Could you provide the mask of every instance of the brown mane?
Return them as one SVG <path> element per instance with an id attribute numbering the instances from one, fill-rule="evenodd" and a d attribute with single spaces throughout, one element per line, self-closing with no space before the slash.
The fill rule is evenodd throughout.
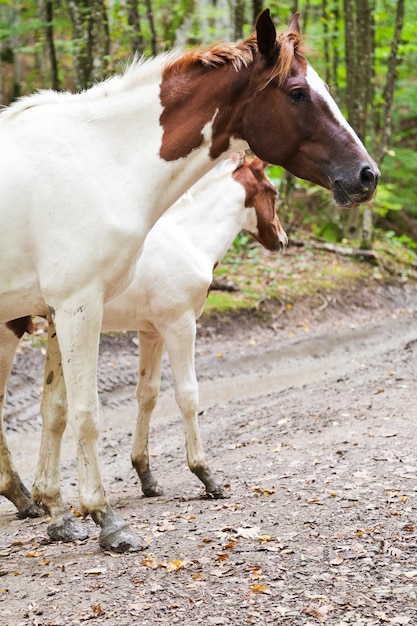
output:
<path id="1" fill-rule="evenodd" d="M 190 66 L 194 64 L 200 64 L 209 68 L 230 64 L 237 71 L 248 66 L 253 62 L 258 48 L 255 34 L 245 40 L 235 43 L 216 43 L 204 48 L 194 48 L 178 57 L 169 59 L 164 67 L 163 74 L 164 80 L 172 75 L 182 73 Z M 288 31 L 277 34 L 277 48 L 279 52 L 264 87 L 273 79 L 278 79 L 280 85 L 289 77 L 294 57 L 305 62 L 303 54 L 304 51 L 300 34 L 294 31 Z"/>

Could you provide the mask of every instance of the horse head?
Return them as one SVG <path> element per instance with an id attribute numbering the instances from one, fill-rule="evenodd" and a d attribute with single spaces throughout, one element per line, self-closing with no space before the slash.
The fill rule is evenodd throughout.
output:
<path id="1" fill-rule="evenodd" d="M 336 205 L 353 206 L 371 199 L 375 191 L 380 175 L 378 168 L 351 127 L 344 118 L 325 84 L 304 56 L 297 14 L 292 18 L 286 32 L 277 34 L 267 8 L 259 15 L 256 26 L 257 51 L 254 62 L 255 70 L 250 73 L 252 94 L 247 94 L 242 133 L 252 150 L 265 161 L 282 166 L 295 175 L 332 190 Z"/>

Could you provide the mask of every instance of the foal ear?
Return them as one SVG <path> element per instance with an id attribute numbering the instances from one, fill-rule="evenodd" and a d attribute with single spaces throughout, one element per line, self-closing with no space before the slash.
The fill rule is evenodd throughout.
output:
<path id="1" fill-rule="evenodd" d="M 252 164 L 253 168 L 258 170 L 262 172 L 264 170 L 271 165 L 268 162 L 264 161 L 258 157 L 255 156 L 255 157 L 252 162 Z"/>
<path id="2" fill-rule="evenodd" d="M 273 57 L 276 49 L 276 30 L 271 18 L 269 9 L 266 9 L 261 12 L 256 21 L 256 28 L 258 48 L 261 54 L 270 60 Z"/>
<path id="3" fill-rule="evenodd" d="M 296 12 L 292 17 L 289 23 L 288 27 L 288 31 L 291 32 L 291 31 L 300 34 L 299 17 L 299 12 Z"/>

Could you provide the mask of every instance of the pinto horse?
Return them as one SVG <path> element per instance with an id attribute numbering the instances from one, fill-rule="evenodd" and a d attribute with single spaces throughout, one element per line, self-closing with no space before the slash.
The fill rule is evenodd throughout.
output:
<path id="1" fill-rule="evenodd" d="M 80 509 L 84 516 L 90 515 L 100 527 L 99 546 L 120 552 L 144 549 L 144 542 L 111 508 L 102 482 L 97 445 L 99 422 L 97 383 L 97 358 L 104 303 L 123 291 L 131 281 L 135 264 L 147 233 L 160 216 L 200 177 L 234 150 L 250 147 L 258 157 L 331 190 L 336 203 L 350 207 L 372 198 L 379 178 L 378 168 L 339 111 L 325 85 L 303 55 L 297 15 L 293 17 L 286 31 L 278 35 L 267 8 L 258 16 L 255 34 L 242 42 L 215 45 L 182 53 L 173 52 L 131 65 L 124 75 L 100 83 L 80 94 L 66 94 L 44 91 L 22 99 L 0 113 L 0 321 L 5 322 L 33 314 L 50 315 L 56 328 L 67 395 L 68 414 L 76 435 Z M 34 481 L 33 497 L 47 509 L 52 519 L 47 531 L 54 539 L 71 540 L 79 536 L 74 517 L 63 506 L 59 483 L 59 457 L 52 450 Z M 45 424 L 44 430 L 65 428 L 64 418 L 57 424 Z"/>
<path id="2" fill-rule="evenodd" d="M 137 393 L 138 417 L 131 459 L 140 479 L 144 496 L 154 496 L 162 493 L 150 470 L 148 449 L 149 425 L 159 392 L 161 364 L 164 345 L 167 349 L 174 377 L 175 394 L 183 419 L 188 463 L 191 470 L 204 484 L 207 494 L 215 498 L 223 497 L 223 490 L 214 477 L 206 460 L 198 427 L 198 387 L 194 361 L 196 328 L 196 319 L 201 315 L 212 279 L 212 273 L 240 230 L 246 230 L 268 250 L 282 250 L 288 241 L 275 212 L 276 189 L 264 172 L 266 164 L 257 158 L 250 158 L 241 153 L 236 153 L 214 168 L 200 180 L 157 222 L 148 235 L 136 267 L 133 281 L 125 291 L 104 306 L 103 330 L 134 330 L 138 332 L 140 357 Z M 59 353 L 56 344 L 56 334 L 51 326 L 42 407 L 45 422 L 59 422 L 66 403 L 62 369 L 52 361 Z M 16 505 L 19 517 L 37 516 L 42 513 L 29 496 L 13 467 L 5 442 L 4 434 L 0 429 L 0 492 Z M 5 326 L 0 323 L 0 397 L 5 395 L 5 386 L 19 338 Z M 53 446 L 58 452 L 61 444 L 58 433 L 48 429 L 56 441 L 49 444 L 43 439 L 40 454 L 41 463 Z M 51 369 L 55 372 L 54 380 L 47 380 Z"/>

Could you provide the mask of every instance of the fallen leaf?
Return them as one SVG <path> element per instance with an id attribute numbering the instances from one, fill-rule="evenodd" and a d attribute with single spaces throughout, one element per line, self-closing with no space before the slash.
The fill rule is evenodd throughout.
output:
<path id="1" fill-rule="evenodd" d="M 0 557 L 5 557 L 10 555 L 11 553 L 12 548 L 10 547 L 3 547 L 5 548 L 0 548 Z"/>
<path id="2" fill-rule="evenodd" d="M 179 559 L 171 559 L 166 566 L 166 570 L 169 572 L 177 571 L 185 568 L 192 562 L 187 560 L 183 561 Z"/>
<path id="3" fill-rule="evenodd" d="M 331 565 L 340 565 L 344 560 L 342 555 L 341 554 L 337 554 L 330 562 Z"/>
<path id="4" fill-rule="evenodd" d="M 88 570 L 85 573 L 86 576 L 91 575 L 99 575 L 103 574 L 107 572 L 107 569 L 105 568 L 92 568 Z"/>
<path id="5" fill-rule="evenodd" d="M 141 565 L 152 569 L 156 569 L 158 566 L 158 565 L 154 557 L 152 556 L 150 556 L 141 561 Z"/>
<path id="6" fill-rule="evenodd" d="M 273 489 L 265 489 L 258 486 L 256 486 L 251 489 L 255 492 L 264 495 L 271 495 L 275 493 L 275 490 Z"/>
<path id="7" fill-rule="evenodd" d="M 260 529 L 257 525 L 253 527 L 246 527 L 248 528 L 239 527 L 237 530 L 237 535 L 243 538 L 252 539 L 256 539 L 260 537 Z"/>
<path id="8" fill-rule="evenodd" d="M 256 593 L 271 594 L 271 591 L 264 585 L 258 584 L 254 584 L 253 586 L 252 584 L 251 590 Z"/>

